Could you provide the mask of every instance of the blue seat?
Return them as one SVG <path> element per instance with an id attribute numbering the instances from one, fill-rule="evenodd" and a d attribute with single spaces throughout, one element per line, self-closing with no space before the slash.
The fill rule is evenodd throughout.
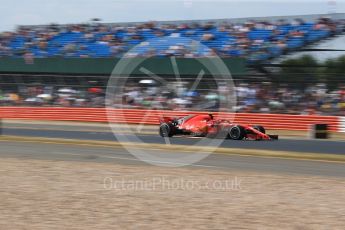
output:
<path id="1" fill-rule="evenodd" d="M 128 50 L 133 49 L 132 52 L 140 55 L 144 55 L 150 51 L 155 53 L 160 56 L 165 56 L 164 51 L 175 45 L 181 45 L 187 48 L 193 48 L 193 52 L 200 56 L 207 55 L 211 49 L 235 57 L 246 55 L 250 61 L 257 60 L 265 60 L 272 57 L 277 57 L 282 54 L 284 50 L 276 45 L 275 41 L 286 41 L 288 49 L 294 50 L 302 47 L 306 44 L 324 39 L 330 36 L 331 32 L 327 29 L 317 30 L 314 29 L 315 22 L 310 22 L 300 25 L 285 25 L 277 26 L 278 33 L 268 29 L 253 29 L 247 33 L 247 38 L 250 40 L 248 49 L 238 48 L 240 39 L 236 31 L 221 31 L 215 26 L 208 28 L 186 28 L 182 29 L 176 28 L 139 28 L 134 31 L 128 28 L 124 28 L 114 31 L 110 29 L 102 32 L 94 30 L 92 37 L 86 39 L 85 34 L 91 32 L 76 32 L 63 30 L 48 40 L 47 49 L 42 50 L 35 46 L 35 41 L 39 40 L 38 32 L 34 31 L 29 32 L 25 37 L 19 34 L 15 35 L 7 45 L 12 51 L 14 57 L 19 56 L 25 48 L 33 53 L 35 57 L 51 57 L 61 55 L 68 57 L 79 57 L 83 55 L 94 57 L 109 57 L 115 55 L 119 57 Z M 121 53 L 111 54 L 111 46 L 101 43 L 105 35 L 112 35 L 118 40 L 120 40 L 125 51 Z M 304 36 L 300 37 L 290 37 L 291 31 L 302 31 Z M 66 46 L 73 43 L 77 49 L 66 52 Z M 203 40 L 204 34 L 209 34 L 213 35 L 211 40 Z M 258 44 L 253 44 L 253 40 L 263 40 L 263 42 Z M 156 32 L 160 32 L 165 35 L 158 38 Z M 133 39 L 134 34 L 140 36 L 140 39 Z M 29 40 L 34 45 L 28 48 Z M 194 39 L 201 45 L 195 45 Z M 228 50 L 230 45 L 231 50 Z"/>

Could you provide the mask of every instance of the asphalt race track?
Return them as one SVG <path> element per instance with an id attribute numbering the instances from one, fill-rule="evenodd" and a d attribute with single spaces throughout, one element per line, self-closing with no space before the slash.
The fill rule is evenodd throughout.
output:
<path id="1" fill-rule="evenodd" d="M 28 159 L 53 160 L 90 162 L 107 163 L 130 165 L 150 165 L 140 160 L 139 160 L 120 147 L 81 146 L 62 144 L 28 143 L 17 141 L 0 141 L 1 148 L 0 153 L 0 158 L 7 157 L 11 158 Z M 320 176 L 345 177 L 345 164 L 333 162 L 285 159 L 274 158 L 252 157 L 232 155 L 213 154 L 197 163 L 186 167 L 197 168 L 206 168 L 212 170 L 237 170 L 257 172 L 270 172 L 282 174 L 294 174 Z M 172 152 L 164 151 L 166 152 L 152 150 L 153 153 L 165 155 L 168 154 L 191 154 L 189 153 L 181 153 L 176 151 Z"/>
<path id="2" fill-rule="evenodd" d="M 148 164 L 136 158 L 120 146 L 84 146 L 69 144 L 50 144 L 39 142 L 33 142 L 9 141 L 1 140 L 0 157 L 11 157 L 35 159 L 78 161 L 87 161 L 107 163 L 138 165 L 146 165 Z M 296 174 L 345 177 L 345 164 L 325 161 L 299 160 L 264 157 L 212 154 L 198 163 L 187 167 L 199 167 L 223 170 L 230 170 L 234 169 L 241 170 Z M 3 124 L 2 135 L 72 139 L 108 141 L 116 141 L 114 135 L 106 125 L 91 127 L 84 126 L 31 124 Z M 326 154 L 345 154 L 345 142 L 341 141 L 321 140 L 304 140 L 282 139 L 277 141 L 240 141 L 224 140 L 220 147 L 234 148 L 272 150 L 321 153 Z M 171 144 L 188 145 L 198 145 L 200 139 L 181 137 L 170 138 Z M 165 140 L 157 135 L 149 134 L 146 135 L 142 134 L 138 136 L 144 143 L 158 143 L 165 144 Z M 165 150 L 149 150 L 156 154 L 191 154 L 184 152 Z"/>
<path id="3" fill-rule="evenodd" d="M 320 153 L 327 154 L 338 154 L 345 155 L 345 141 L 317 140 L 312 140 L 304 139 L 300 140 L 294 139 L 281 139 L 277 141 L 242 141 L 224 140 L 220 147 L 229 148 L 257 149 L 266 150 L 300 152 Z M 27 136 L 32 137 L 60 138 L 71 139 L 95 140 L 104 141 L 118 141 L 110 130 L 106 130 L 103 132 L 98 130 L 96 131 L 73 131 L 73 128 L 69 127 L 69 130 L 55 129 L 44 129 L 40 126 L 34 129 L 31 125 L 29 128 L 13 127 L 4 127 L 2 131 L 3 135 Z M 196 138 L 174 137 L 170 139 L 171 144 L 188 145 L 198 145 L 200 140 Z M 157 135 L 137 135 L 143 143 L 152 143 L 165 144 L 165 140 Z"/>

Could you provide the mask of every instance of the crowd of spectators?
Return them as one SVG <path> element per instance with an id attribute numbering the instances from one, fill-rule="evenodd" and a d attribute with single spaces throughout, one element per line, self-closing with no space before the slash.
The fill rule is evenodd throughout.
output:
<path id="1" fill-rule="evenodd" d="M 244 112 L 276 113 L 299 114 L 309 114 L 332 115 L 345 115 L 345 84 L 339 84 L 338 87 L 332 89 L 328 89 L 325 83 L 311 84 L 304 88 L 297 87 L 293 87 L 283 84 L 278 85 L 269 83 L 264 83 L 262 84 L 242 84 L 237 88 L 238 106 L 237 111 Z"/>
<path id="2" fill-rule="evenodd" d="M 50 57 L 84 58 L 95 57 L 149 56 L 173 56 L 191 58 L 217 55 L 223 57 L 244 57 L 249 61 L 265 60 L 302 47 L 310 43 L 344 32 L 345 20 L 335 21 L 328 18 L 322 18 L 312 22 L 306 22 L 300 18 L 292 21 L 279 20 L 275 22 L 261 21 L 250 21 L 243 23 L 220 22 L 216 23 L 176 23 L 172 24 L 154 23 L 146 23 L 131 25 L 121 25 L 96 23 L 73 25 L 59 25 L 19 27 L 17 31 L 0 33 L 0 57 L 24 57 L 28 64 L 35 58 Z M 322 83 L 301 87 L 293 85 L 269 83 L 239 83 L 236 88 L 237 98 L 237 104 L 233 109 L 240 112 L 307 114 L 341 115 L 345 117 L 345 84 L 330 88 Z M 219 89 L 189 92 L 186 88 L 178 87 L 179 93 L 162 90 L 155 85 L 145 86 L 138 84 L 127 88 L 121 98 L 120 106 L 131 108 L 149 108 L 183 110 L 217 110 L 223 97 Z M 76 88 L 65 87 L 61 88 L 42 86 L 23 87 L 16 91 L 0 91 L 0 105 L 19 105 L 81 107 L 105 107 L 105 91 L 102 87 Z"/>
<path id="3" fill-rule="evenodd" d="M 339 84 L 336 88 L 328 89 L 324 83 L 311 84 L 303 88 L 298 88 L 283 84 L 279 85 L 267 82 L 265 83 L 241 83 L 236 87 L 237 101 L 236 105 L 233 109 L 238 112 L 297 114 L 312 114 L 345 116 L 345 84 Z M 126 88 L 120 99 L 114 106 L 129 108 L 150 109 L 185 110 L 203 110 L 218 111 L 220 102 L 223 98 L 219 90 L 194 91 L 192 92 L 185 88 L 181 87 L 179 93 L 158 87 L 154 86 L 145 86 L 137 84 Z M 52 106 L 75 107 L 105 107 L 105 93 L 101 88 L 95 87 L 89 88 L 85 90 L 77 90 L 70 88 L 62 88 L 54 90 L 52 87 L 34 86 L 27 88 L 21 92 L 14 92 L 8 93 L 0 92 L 0 105 L 35 106 Z"/>
<path id="4" fill-rule="evenodd" d="M 306 22 L 301 19 L 290 21 L 280 20 L 275 22 L 261 21 L 249 21 L 245 23 L 235 23 L 227 22 L 219 23 L 177 23 L 173 24 L 149 23 L 130 25 L 121 25 L 94 23 L 74 25 L 24 26 L 20 27 L 14 32 L 6 32 L 0 33 L 0 56 L 23 57 L 29 59 L 35 57 L 57 57 L 55 56 L 84 58 L 91 57 L 121 57 L 135 46 L 141 44 L 127 55 L 138 56 L 171 56 L 194 57 L 218 55 L 224 57 L 245 57 L 249 60 L 263 60 L 278 56 L 287 51 L 300 48 L 307 44 L 320 40 L 344 31 L 344 21 L 334 21 L 328 18 L 322 18 L 312 22 Z M 170 37 L 173 42 L 164 44 L 158 39 L 166 36 Z M 200 41 L 206 48 L 194 47 L 192 41 Z"/>
<path id="5" fill-rule="evenodd" d="M 104 107 L 104 93 L 102 89 L 98 87 L 92 87 L 85 90 L 77 90 L 70 87 L 56 88 L 49 86 L 45 86 L 40 85 L 36 86 L 21 87 L 18 91 L 11 91 L 7 90 L 7 92 L 0 90 L 0 105 L 27 106 L 48 106 L 71 107 Z"/>

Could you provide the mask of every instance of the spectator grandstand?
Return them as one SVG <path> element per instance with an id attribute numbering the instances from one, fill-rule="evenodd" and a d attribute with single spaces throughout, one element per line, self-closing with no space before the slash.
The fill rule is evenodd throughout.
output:
<path id="1" fill-rule="evenodd" d="M 215 55 L 226 58 L 237 57 L 245 58 L 249 64 L 262 62 L 292 51 L 297 51 L 310 44 L 341 34 L 345 31 L 345 22 L 342 18 L 332 19 L 327 17 L 315 18 L 300 18 L 295 19 L 279 19 L 273 22 L 267 18 L 256 20 L 235 20 L 211 22 L 206 21 L 180 22 L 167 22 L 123 24 L 110 24 L 96 23 L 69 25 L 21 26 L 16 32 L 3 32 L 0 36 L 0 57 L 25 58 L 25 65 L 33 64 L 33 58 L 49 58 L 53 57 L 70 58 L 92 58 L 96 59 L 114 57 L 165 57 L 174 56 L 184 58 L 211 57 Z M 273 73 L 270 77 L 266 77 L 264 81 L 258 80 L 245 80 L 243 76 L 236 80 L 238 103 L 235 110 L 241 112 L 308 114 L 341 115 L 345 117 L 345 81 L 333 81 L 331 86 L 323 82 L 311 81 L 303 84 L 273 80 L 278 77 Z M 20 73 L 4 71 L 0 76 L 5 81 L 0 83 L 0 105 L 11 105 L 98 107 L 103 107 L 105 103 L 105 91 L 107 79 L 102 74 L 92 77 L 92 81 L 83 78 L 90 73 L 49 73 L 46 77 L 44 73 Z M 201 101 L 209 103 L 210 110 L 217 109 L 213 107 L 221 98 L 216 89 L 193 92 L 183 89 L 181 95 L 177 95 L 171 92 L 161 91 L 158 85 L 140 85 L 138 81 L 126 89 L 123 98 L 123 106 L 130 108 L 152 108 L 182 110 L 197 110 Z M 192 41 L 197 41 L 201 44 L 191 50 Z M 313 73 L 313 77 L 322 76 L 323 72 Z M 332 74 L 341 76 L 341 70 L 337 67 L 340 71 Z M 22 79 L 28 80 L 22 84 L 17 84 Z M 79 74 L 77 78 L 73 76 Z"/>
<path id="2" fill-rule="evenodd" d="M 119 25 L 95 23 L 74 25 L 27 26 L 18 28 L 17 32 L 5 32 L 0 35 L 0 56 L 24 57 L 54 57 L 58 56 L 79 58 L 96 57 L 121 57 L 133 47 L 139 44 L 129 55 L 134 56 L 177 56 L 189 58 L 218 55 L 222 57 L 245 57 L 250 62 L 262 61 L 279 56 L 284 53 L 298 49 L 312 43 L 344 32 L 344 21 L 331 19 L 325 17 L 317 20 L 307 22 L 302 19 L 297 19 L 290 21 L 282 19 L 274 22 L 249 20 L 241 23 L 224 22 L 220 23 L 204 22 L 166 24 L 160 23 L 146 23 L 130 25 Z M 204 46 L 197 47 L 193 53 L 184 48 L 190 45 L 191 40 L 200 41 Z M 163 43 L 158 39 L 169 35 L 171 43 Z"/>

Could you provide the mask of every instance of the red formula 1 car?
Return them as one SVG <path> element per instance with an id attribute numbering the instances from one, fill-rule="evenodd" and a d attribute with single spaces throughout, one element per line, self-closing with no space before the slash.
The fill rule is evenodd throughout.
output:
<path id="1" fill-rule="evenodd" d="M 212 113 L 207 115 L 191 115 L 183 117 L 176 118 L 170 117 L 162 117 L 160 120 L 160 125 L 159 132 L 160 136 L 165 137 L 171 137 L 175 135 L 186 135 L 198 137 L 223 138 L 237 140 L 247 139 L 254 140 L 274 140 L 278 139 L 278 135 L 269 135 L 265 133 L 264 127 L 257 125 L 253 126 L 249 125 L 238 124 L 234 124 L 227 120 L 214 119 Z"/>

